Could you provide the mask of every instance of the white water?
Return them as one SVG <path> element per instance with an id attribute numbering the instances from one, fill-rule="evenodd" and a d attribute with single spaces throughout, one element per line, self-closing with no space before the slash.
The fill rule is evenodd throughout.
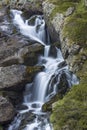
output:
<path id="1" fill-rule="evenodd" d="M 13 21 L 15 25 L 17 25 L 20 30 L 20 32 L 24 35 L 28 37 L 32 40 L 34 40 L 44 45 L 45 43 L 44 44 L 45 40 L 43 39 L 47 39 L 45 37 L 45 23 L 42 17 L 42 16 L 37 15 L 39 16 L 34 16 L 37 17 L 35 21 L 35 25 L 34 26 L 28 25 L 29 20 L 24 21 L 21 15 L 22 15 L 22 12 L 17 10 L 11 10 L 11 11 L 14 16 Z"/>
<path id="2" fill-rule="evenodd" d="M 24 98 L 23 105 L 26 105 L 28 109 L 19 111 L 19 116 L 15 118 L 11 125 L 9 126 L 8 130 L 18 130 L 19 127 L 21 123 L 22 117 L 23 114 L 27 112 L 32 111 L 36 116 L 33 120 L 26 125 L 25 124 L 24 130 L 53 130 L 52 126 L 49 121 L 49 117 L 48 113 L 43 113 L 42 110 L 42 105 L 54 95 L 57 93 L 58 93 L 58 86 L 60 82 L 60 78 L 62 73 L 64 72 L 66 75 L 69 86 L 70 87 L 74 84 L 78 84 L 78 81 L 75 75 L 70 73 L 67 65 L 60 67 L 60 63 L 64 62 L 64 60 L 61 52 L 60 49 L 56 48 L 57 57 L 56 58 L 50 57 L 49 58 L 50 46 L 45 44 L 49 44 L 45 42 L 50 40 L 45 38 L 49 38 L 48 36 L 46 37 L 45 22 L 42 17 L 41 15 L 34 16 L 24 22 L 21 15 L 22 13 L 21 11 L 13 10 L 10 11 L 12 12 L 14 17 L 13 19 L 13 23 L 20 29 L 20 33 L 24 34 L 23 35 L 28 37 L 35 41 L 39 42 L 45 46 L 44 49 L 44 56 L 40 56 L 38 64 L 39 64 L 43 65 L 45 68 L 43 72 L 38 73 L 33 82 L 34 83 L 28 84 L 26 85 L 26 89 L 24 93 Z M 28 25 L 29 21 L 31 21 L 34 17 L 35 19 L 34 25 Z M 54 78 L 57 78 L 57 81 L 55 82 L 54 83 Z M 39 25 L 39 29 L 38 27 Z"/>

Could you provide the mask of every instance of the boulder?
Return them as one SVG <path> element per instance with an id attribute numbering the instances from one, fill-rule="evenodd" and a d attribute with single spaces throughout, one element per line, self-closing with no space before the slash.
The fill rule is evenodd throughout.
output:
<path id="1" fill-rule="evenodd" d="M 33 67 L 28 67 L 21 65 L 14 65 L 6 67 L 1 67 L 0 70 L 0 90 L 13 90 L 18 91 L 23 89 L 26 83 L 31 82 L 32 82 L 33 77 L 34 77 L 37 72 L 42 71 L 40 70 L 44 68 L 42 67 L 35 66 Z"/>
<path id="2" fill-rule="evenodd" d="M 38 61 L 38 57 L 42 54 L 43 54 L 44 49 L 43 45 L 39 44 L 40 43 L 35 43 L 31 45 L 24 45 L 21 49 L 18 45 L 17 42 L 13 44 L 16 44 L 15 47 L 11 47 L 11 46 L 7 48 L 1 50 L 3 51 L 0 52 L 1 54 L 1 66 L 3 66 L 3 67 L 12 65 L 17 64 L 31 65 L 35 65 Z M 4 53 L 6 54 L 8 55 L 4 55 Z"/>
<path id="3" fill-rule="evenodd" d="M 0 124 L 5 124 L 12 120 L 15 114 L 15 111 L 11 103 L 5 98 L 1 96 L 0 97 Z"/>

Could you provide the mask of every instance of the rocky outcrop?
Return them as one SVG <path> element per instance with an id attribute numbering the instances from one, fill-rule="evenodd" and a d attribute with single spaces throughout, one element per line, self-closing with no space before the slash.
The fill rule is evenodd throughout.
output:
<path id="1" fill-rule="evenodd" d="M 35 76 L 35 72 L 36 74 L 39 70 L 40 72 L 43 67 L 37 67 L 39 66 L 33 67 L 28 67 L 21 65 L 13 65 L 11 66 L 5 67 L 1 67 L 0 70 L 0 90 L 16 90 L 14 91 L 22 90 L 25 84 L 25 83 L 32 82 L 32 78 Z"/>
<path id="2" fill-rule="evenodd" d="M 86 52 L 85 50 L 87 38 L 86 37 L 86 33 L 84 33 L 84 30 L 86 31 L 86 25 L 87 21 L 86 20 L 86 16 L 84 19 L 83 15 L 85 15 L 85 10 L 81 15 L 81 12 L 76 12 L 78 9 L 80 5 L 79 3 L 78 8 L 76 5 L 78 4 L 78 0 L 71 3 L 69 0 L 68 4 L 65 2 L 61 2 L 57 3 L 57 1 L 45 0 L 43 3 L 43 10 L 47 25 L 48 25 L 49 32 L 53 42 L 55 41 L 59 41 L 63 55 L 70 67 L 70 70 L 74 72 L 79 71 L 82 66 L 86 60 Z M 79 19 L 76 22 L 75 18 Z M 81 21 L 84 25 L 82 27 Z M 77 62 L 77 60 L 79 56 L 79 60 Z M 82 10 L 84 7 L 85 6 L 82 6 Z M 83 47 L 83 43 L 85 44 Z M 50 7 L 49 9 L 47 8 Z M 80 29 L 79 27 L 80 25 Z M 84 37 L 83 35 L 84 34 Z"/>
<path id="3" fill-rule="evenodd" d="M 13 8 L 21 10 L 25 10 L 23 11 L 28 13 L 28 16 L 30 16 L 34 14 L 42 14 L 42 3 L 41 5 L 42 1 L 40 0 L 32 0 L 34 1 L 26 0 L 1 0 L 0 2 L 0 6 L 7 6 L 12 9 Z"/>
<path id="4" fill-rule="evenodd" d="M 15 111 L 11 103 L 5 98 L 1 96 L 0 97 L 0 124 L 5 124 L 12 120 L 15 114 Z"/>

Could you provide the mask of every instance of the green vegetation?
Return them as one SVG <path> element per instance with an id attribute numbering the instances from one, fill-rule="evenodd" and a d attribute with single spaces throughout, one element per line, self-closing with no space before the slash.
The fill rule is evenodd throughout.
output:
<path id="1" fill-rule="evenodd" d="M 61 13 L 65 15 L 65 13 L 69 7 L 75 7 L 75 9 L 73 13 L 67 17 L 66 16 L 64 24 L 65 23 L 63 27 L 63 37 L 66 38 L 66 36 L 69 40 L 69 44 L 67 45 L 71 46 L 73 44 L 78 44 L 82 48 L 80 52 L 79 53 L 72 56 L 72 60 L 75 55 L 75 61 L 74 65 L 80 66 L 79 67 L 79 71 L 76 73 L 77 75 L 80 79 L 80 84 L 78 85 L 73 86 L 70 91 L 71 92 L 67 92 L 67 94 L 60 100 L 53 104 L 53 112 L 51 116 L 51 122 L 53 123 L 54 129 L 55 130 L 87 130 L 87 58 L 83 58 L 86 57 L 87 57 L 87 8 L 84 4 L 84 0 L 48 0 L 49 2 L 54 4 L 55 6 L 50 16 L 51 21 L 54 17 L 55 17 L 57 13 Z"/>
<path id="2" fill-rule="evenodd" d="M 84 43 L 86 43 L 87 41 L 87 10 L 84 4 L 83 0 L 77 5 L 75 12 L 71 15 L 71 16 L 67 18 L 65 27 L 64 28 L 64 36 L 69 38 L 71 44 L 74 40 L 74 44 L 75 43 L 82 45 L 84 48 Z"/>
<path id="3" fill-rule="evenodd" d="M 49 0 L 47 0 L 55 5 L 55 7 L 52 12 L 51 17 L 52 19 L 54 15 L 55 16 L 56 13 L 65 13 L 65 10 L 66 12 L 68 8 L 71 7 L 76 7 L 77 3 L 81 0 L 51 0 L 53 1 Z"/>
<path id="4" fill-rule="evenodd" d="M 67 126 L 70 130 L 87 130 L 87 84 L 84 83 L 84 84 L 77 85 L 73 87 L 69 93 L 61 100 L 57 102 L 53 110 L 53 113 L 51 117 L 51 120 L 54 126 L 54 130 L 61 130 Z"/>

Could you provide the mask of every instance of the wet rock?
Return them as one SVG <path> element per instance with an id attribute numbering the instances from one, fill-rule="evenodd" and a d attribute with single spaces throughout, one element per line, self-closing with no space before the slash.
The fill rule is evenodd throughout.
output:
<path id="1" fill-rule="evenodd" d="M 54 57 L 56 58 L 57 56 L 57 50 L 55 46 L 56 45 L 53 45 L 50 47 L 49 56 Z"/>
<path id="2" fill-rule="evenodd" d="M 35 116 L 34 114 L 30 112 L 27 112 L 22 115 L 22 120 L 20 125 L 19 130 L 23 130 L 26 126 L 28 124 L 30 123 L 28 122 L 32 122 L 34 120 Z M 26 119 L 26 120 L 25 121 L 25 119 Z"/>
<path id="3" fill-rule="evenodd" d="M 56 82 L 59 80 L 57 78 L 60 77 L 59 83 L 57 85 L 57 94 L 53 95 L 51 95 L 50 100 L 49 102 L 49 100 L 42 106 L 42 110 L 46 112 L 47 111 L 52 111 L 52 104 L 62 98 L 69 89 L 69 84 L 67 80 L 67 77 L 65 72 L 62 72 L 62 74 L 58 74 L 56 77 L 56 79 L 53 80 L 53 84 L 54 84 L 55 81 L 54 80 L 58 80 Z M 52 85 L 52 86 L 53 86 L 54 85 Z"/>
<path id="4" fill-rule="evenodd" d="M 33 67 L 28 67 L 21 65 L 14 65 L 6 67 L 1 67 L 0 70 L 0 90 L 13 90 L 18 91 L 23 89 L 25 85 L 25 83 L 32 82 L 32 80 L 37 72 L 41 71 L 42 67 L 37 67 L 39 66 Z"/>
<path id="5" fill-rule="evenodd" d="M 67 65 L 66 61 L 61 62 L 58 66 L 59 68 L 63 68 L 63 67 L 67 66 Z"/>
<path id="6" fill-rule="evenodd" d="M 0 97 L 0 124 L 5 124 L 12 120 L 15 114 L 15 111 L 11 103 L 5 98 L 1 96 Z"/>

